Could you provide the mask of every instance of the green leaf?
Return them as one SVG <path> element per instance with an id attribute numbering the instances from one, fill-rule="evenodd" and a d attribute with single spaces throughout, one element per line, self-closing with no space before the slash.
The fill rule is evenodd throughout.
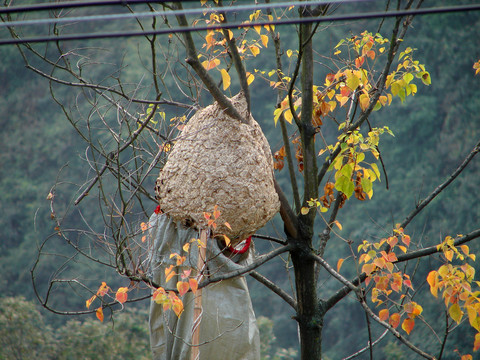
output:
<path id="1" fill-rule="evenodd" d="M 456 324 L 460 323 L 461 320 L 463 316 L 463 313 L 458 304 L 459 303 L 454 303 L 449 309 L 449 314 L 454 321 L 458 323 Z"/>
<path id="2" fill-rule="evenodd" d="M 391 84 L 391 92 L 393 96 L 398 96 L 398 94 L 401 88 L 399 84 L 397 83 L 399 82 L 395 82 Z"/>
<path id="3" fill-rule="evenodd" d="M 343 39 L 341 39 L 337 45 L 336 45 L 334 49 L 338 48 L 340 46 L 344 43 L 345 40 Z"/>
<path id="4" fill-rule="evenodd" d="M 353 165 L 351 164 L 346 164 L 341 168 L 340 173 L 341 175 L 346 177 L 347 179 L 351 179 L 353 171 Z"/>
<path id="5" fill-rule="evenodd" d="M 368 194 L 372 189 L 372 181 L 369 180 L 371 179 L 363 178 L 361 180 L 361 184 L 364 192 Z"/>
<path id="6" fill-rule="evenodd" d="M 337 190 L 343 192 L 347 198 L 350 198 L 354 191 L 354 183 L 350 179 L 342 175 L 336 180 L 335 187 Z"/>
<path id="7" fill-rule="evenodd" d="M 429 72 L 426 72 L 426 71 L 422 74 L 421 78 L 423 83 L 428 86 L 429 85 L 431 84 L 431 78 Z"/>

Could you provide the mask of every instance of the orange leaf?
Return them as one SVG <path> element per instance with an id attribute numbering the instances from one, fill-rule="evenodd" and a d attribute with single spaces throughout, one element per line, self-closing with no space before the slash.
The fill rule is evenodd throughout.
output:
<path id="1" fill-rule="evenodd" d="M 95 295 L 94 294 L 91 298 L 86 301 L 86 305 L 87 309 L 90 307 L 91 303 L 95 300 L 97 296 Z"/>
<path id="2" fill-rule="evenodd" d="M 180 295 L 181 296 L 185 295 L 188 292 L 189 288 L 190 287 L 188 282 L 177 282 L 177 289 Z"/>
<path id="3" fill-rule="evenodd" d="M 122 304 L 126 302 L 128 297 L 127 291 L 128 293 L 128 288 L 126 287 L 120 287 L 117 291 L 116 296 L 116 300 Z"/>
<path id="4" fill-rule="evenodd" d="M 171 266 L 169 268 L 165 269 L 165 273 L 166 279 L 165 281 L 167 282 L 173 278 L 176 274 L 175 271 L 172 271 L 173 267 L 173 265 L 169 265 Z"/>
<path id="5" fill-rule="evenodd" d="M 104 317 L 103 311 L 102 307 L 100 307 L 96 309 L 96 316 L 102 323 L 104 319 Z"/>
<path id="6" fill-rule="evenodd" d="M 384 321 L 388 320 L 389 316 L 389 310 L 387 309 L 382 309 L 381 311 L 380 309 L 379 316 L 380 320 Z"/>
<path id="7" fill-rule="evenodd" d="M 179 266 L 183 264 L 186 260 L 186 257 L 184 256 L 178 256 L 177 258 L 176 265 Z"/>
<path id="8" fill-rule="evenodd" d="M 473 350 L 476 351 L 480 349 L 480 333 L 478 333 L 475 335 L 474 348 Z"/>
<path id="9" fill-rule="evenodd" d="M 362 272 L 364 272 L 368 275 L 375 271 L 376 267 L 376 265 L 374 264 L 364 264 L 362 268 Z"/>
<path id="10" fill-rule="evenodd" d="M 191 278 L 190 280 L 189 278 L 189 285 L 193 293 L 195 294 L 198 288 L 198 281 L 195 279 Z"/>
<path id="11" fill-rule="evenodd" d="M 342 265 L 345 259 L 340 258 L 337 263 L 337 272 L 339 272 Z"/>
<path id="12" fill-rule="evenodd" d="M 109 288 L 105 282 L 104 283 L 103 281 L 101 285 L 97 291 L 97 296 L 103 296 L 108 292 Z"/>
<path id="13" fill-rule="evenodd" d="M 413 330 L 415 323 L 415 321 L 414 320 L 410 318 L 405 318 L 402 324 L 402 329 L 409 334 Z"/>
<path id="14" fill-rule="evenodd" d="M 397 328 L 400 322 L 400 315 L 399 313 L 395 313 L 390 316 L 389 323 L 392 327 Z"/>
<path id="15" fill-rule="evenodd" d="M 358 68 L 360 68 L 363 64 L 365 60 L 366 59 L 362 56 L 363 57 L 357 57 L 359 58 L 355 59 L 355 66 Z"/>
<path id="16" fill-rule="evenodd" d="M 369 50 L 366 55 L 372 59 L 373 61 L 375 58 L 375 52 L 373 50 Z"/>
<path id="17" fill-rule="evenodd" d="M 402 242 L 408 247 L 410 243 L 410 236 L 408 235 L 406 235 L 402 237 Z"/>
<path id="18" fill-rule="evenodd" d="M 183 311 L 184 307 L 183 306 L 183 302 L 181 300 L 177 300 L 179 301 L 174 302 L 173 307 L 172 305 L 173 310 L 177 316 L 178 317 L 180 316 Z"/>
<path id="19" fill-rule="evenodd" d="M 216 204 L 214 208 L 213 215 L 215 220 L 219 218 L 218 217 L 220 216 L 220 210 L 219 212 L 218 207 Z"/>
<path id="20" fill-rule="evenodd" d="M 224 224 L 228 229 L 232 230 L 231 225 L 227 222 L 224 223 Z"/>
<path id="21" fill-rule="evenodd" d="M 432 271 L 428 274 L 427 279 L 428 284 L 429 282 L 431 292 L 433 296 L 437 297 L 438 293 L 438 287 L 437 282 L 438 280 L 437 273 L 436 271 Z"/>

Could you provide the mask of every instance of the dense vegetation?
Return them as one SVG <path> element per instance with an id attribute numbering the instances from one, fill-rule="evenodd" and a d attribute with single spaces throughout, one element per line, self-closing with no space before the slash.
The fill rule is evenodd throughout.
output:
<path id="1" fill-rule="evenodd" d="M 3 47 L 0 68 L 0 107 L 2 111 L 0 141 L 0 192 L 2 240 L 0 244 L 1 296 L 0 330 L 8 329 L 4 324 L 23 324 L 24 329 L 15 326 L 2 337 L 5 341 L 15 341 L 15 330 L 29 334 L 20 345 L 38 351 L 38 359 L 63 358 L 60 349 L 72 358 L 134 358 L 148 358 L 148 338 L 145 312 L 135 314 L 126 312 L 116 316 L 113 326 L 101 324 L 92 317 L 70 319 L 39 311 L 34 305 L 35 297 L 31 285 L 30 270 L 36 257 L 37 247 L 45 238 L 55 235 L 46 198 L 55 182 L 61 184 L 56 194 L 60 214 L 72 207 L 72 202 L 78 194 L 72 192 L 87 179 L 88 168 L 84 160 L 85 146 L 65 119 L 64 114 L 51 97 L 46 80 L 25 69 L 15 47 Z M 388 178 L 389 189 L 379 189 L 371 201 L 358 202 L 344 211 L 339 220 L 343 226 L 342 235 L 357 242 L 369 236 L 377 236 L 381 230 L 402 220 L 417 202 L 448 176 L 479 140 L 480 87 L 471 65 L 480 58 L 480 51 L 475 41 L 480 26 L 478 12 L 418 17 L 406 40 L 429 70 L 433 85 L 420 91 L 415 97 L 374 115 L 389 118 L 389 126 L 396 136 L 382 143 L 381 150 Z M 436 200 L 409 231 L 415 244 L 436 245 L 446 236 L 477 228 L 480 211 L 478 174 L 480 167 L 477 158 L 453 186 Z M 275 334 L 276 342 L 264 341 L 264 357 L 289 358 L 288 348 L 297 348 L 296 327 L 290 318 L 293 314 L 287 306 L 259 284 L 249 280 L 256 314 L 264 316 L 261 323 L 264 334 Z M 365 326 L 365 316 L 358 306 L 347 299 L 327 317 L 324 345 L 328 359 L 339 359 L 366 345 L 367 337 L 356 336 Z M 266 107 L 269 87 L 260 85 L 253 87 L 252 110 L 270 141 L 273 152 L 280 146 L 273 122 L 272 109 Z M 112 285 L 119 281 L 113 273 L 99 266 L 79 262 L 61 270 L 65 276 L 78 274 L 95 284 L 107 278 Z M 85 218 L 93 226 L 103 223 L 94 200 L 64 219 L 66 227 L 79 228 Z M 473 332 L 466 326 L 460 326 L 449 339 L 445 359 L 456 359 L 454 348 L 471 347 Z M 105 54 L 104 62 L 119 65 L 123 55 L 133 57 L 138 52 L 136 39 L 130 39 Z M 54 302 L 64 309 L 83 309 L 85 298 L 59 289 Z M 284 264 L 278 262 L 261 269 L 264 274 L 288 288 L 291 284 L 278 267 L 289 267 L 287 259 Z M 328 52 L 346 34 L 333 27 L 325 30 L 324 41 L 316 50 Z M 418 302 L 431 305 L 434 310 L 425 316 L 434 320 L 443 309 L 442 302 L 432 298 L 426 289 L 417 293 Z M 386 338 L 378 346 L 388 359 L 407 359 L 399 347 Z M 46 284 L 57 264 L 44 262 L 37 273 L 37 282 Z M 349 24 L 352 34 L 366 29 L 375 32 L 377 23 L 363 21 Z M 427 264 L 420 262 L 416 271 L 419 281 L 417 287 L 425 286 Z M 331 252 L 329 256 L 344 257 L 349 255 L 346 244 Z M 144 69 L 130 67 L 124 70 L 128 78 L 136 78 Z M 279 230 L 279 222 L 275 221 L 261 232 L 274 235 Z M 12 354 L 5 342 L 0 358 L 23 358 Z M 92 69 L 93 77 L 102 77 L 103 65 Z M 55 252 L 62 253 L 62 245 L 59 240 L 54 246 Z M 266 249 L 269 245 L 258 240 L 257 249 Z M 347 321 L 340 314 L 347 311 L 352 315 Z M 106 41 L 89 44 L 107 47 Z M 69 97 L 68 88 L 59 95 Z M 326 278 L 322 289 L 330 289 Z M 28 302 L 12 296 L 23 296 Z M 145 309 L 146 301 L 138 307 Z M 126 348 L 115 348 L 119 343 Z M 25 349 L 15 348 L 21 354 Z"/>

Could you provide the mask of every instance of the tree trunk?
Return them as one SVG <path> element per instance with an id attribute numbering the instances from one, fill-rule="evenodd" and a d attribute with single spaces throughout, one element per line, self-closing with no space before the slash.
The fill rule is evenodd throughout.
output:
<path id="1" fill-rule="evenodd" d="M 301 249 L 298 252 L 292 253 L 292 259 L 295 271 L 295 277 L 297 300 L 297 313 L 296 318 L 299 327 L 301 350 L 301 355 L 300 359 L 305 360 L 320 360 L 322 352 L 321 349 L 321 340 L 323 324 L 323 314 L 319 306 L 316 293 L 315 274 L 315 263 Z"/>

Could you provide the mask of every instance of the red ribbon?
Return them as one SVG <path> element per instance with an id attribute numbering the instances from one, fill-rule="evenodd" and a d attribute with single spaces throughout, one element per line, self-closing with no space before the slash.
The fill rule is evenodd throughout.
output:
<path id="1" fill-rule="evenodd" d="M 249 236 L 245 241 L 245 242 L 244 246 L 240 249 L 238 249 L 238 250 L 231 246 L 228 247 L 230 252 L 231 252 L 234 254 L 242 254 L 246 252 L 249 248 L 251 244 L 251 236 Z"/>

